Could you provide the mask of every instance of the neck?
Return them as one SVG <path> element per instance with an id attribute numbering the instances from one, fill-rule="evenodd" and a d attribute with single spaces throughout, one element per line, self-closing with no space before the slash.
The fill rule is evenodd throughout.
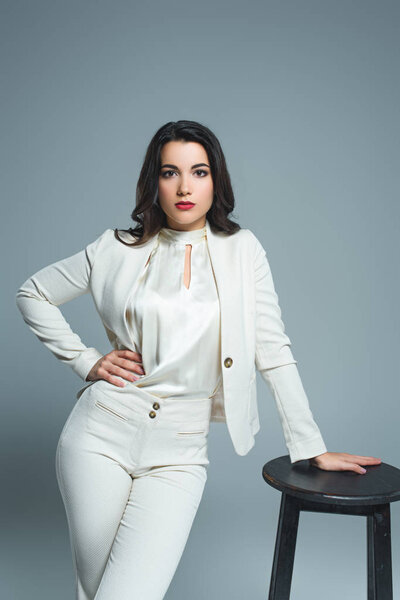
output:
<path id="1" fill-rule="evenodd" d="M 206 226 L 206 218 L 204 217 L 192 223 L 186 224 L 181 224 L 172 220 L 166 219 L 167 223 L 165 227 L 172 230 L 181 231 L 190 231 L 202 229 Z"/>

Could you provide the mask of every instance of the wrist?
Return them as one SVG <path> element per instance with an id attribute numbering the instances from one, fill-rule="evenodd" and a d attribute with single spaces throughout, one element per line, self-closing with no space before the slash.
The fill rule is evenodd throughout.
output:
<path id="1" fill-rule="evenodd" d="M 325 455 L 323 454 L 327 454 L 326 452 L 321 454 L 310 458 L 309 461 L 313 463 L 317 463 L 319 462 L 319 458 L 323 456 Z"/>

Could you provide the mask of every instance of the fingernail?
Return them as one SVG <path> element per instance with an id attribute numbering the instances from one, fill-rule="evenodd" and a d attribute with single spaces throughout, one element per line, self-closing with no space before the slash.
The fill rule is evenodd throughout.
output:
<path id="1" fill-rule="evenodd" d="M 366 471 L 366 469 L 362 469 L 362 472 L 365 473 Z"/>

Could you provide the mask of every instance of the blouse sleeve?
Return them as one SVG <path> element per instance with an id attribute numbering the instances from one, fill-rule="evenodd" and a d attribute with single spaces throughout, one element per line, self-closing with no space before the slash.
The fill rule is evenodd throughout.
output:
<path id="1" fill-rule="evenodd" d="M 72 368 L 74 372 L 84 380 L 93 366 L 103 355 L 94 347 L 87 347 L 82 341 L 78 334 L 73 331 L 60 310 L 58 306 L 90 291 L 90 282 L 91 272 L 96 256 L 97 250 L 102 240 L 113 229 L 107 229 L 96 239 L 79 252 L 71 256 L 53 263 L 36 272 L 21 285 L 16 294 L 16 304 L 22 315 L 24 321 L 43 344 L 52 352 L 55 357 Z"/>
<path id="2" fill-rule="evenodd" d="M 256 244 L 255 267 L 256 353 L 256 367 L 267 384 L 276 404 L 291 462 L 313 457 L 323 453 L 327 450 L 319 429 L 314 420 L 309 404 L 297 367 L 297 362 L 293 356 L 291 349 L 291 341 L 285 331 L 285 327 L 281 317 L 281 311 L 270 267 L 265 250 L 259 241 L 254 236 Z"/>

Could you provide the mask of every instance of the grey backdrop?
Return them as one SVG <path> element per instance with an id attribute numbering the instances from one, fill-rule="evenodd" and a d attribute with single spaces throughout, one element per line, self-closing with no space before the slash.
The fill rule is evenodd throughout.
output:
<path id="1" fill-rule="evenodd" d="M 376 456 L 400 468 L 399 415 L 399 2 L 386 1 L 299 1 L 195 2 L 63 1 L 1 1 L 2 119 L 2 198 L 3 320 L 1 452 L 1 598 L 72 600 L 74 583 L 66 520 L 55 477 L 54 458 L 57 440 L 82 381 L 55 359 L 25 326 L 14 302 L 18 286 L 39 268 L 77 252 L 108 227 L 129 227 L 137 178 L 147 144 L 157 128 L 169 120 L 192 119 L 208 125 L 221 140 L 238 200 L 234 215 L 241 226 L 251 228 L 267 250 L 286 327 L 311 406 L 329 450 Z M 211 426 L 209 479 L 187 546 L 166 598 L 170 600 L 267 597 L 281 494 L 262 481 L 262 464 L 287 452 L 277 412 L 265 383 L 257 374 L 261 427 L 254 449 L 244 458 L 235 454 L 225 425 Z M 365 517 L 301 514 L 292 587 L 294 600 L 366 599 L 366 524 Z M 109 345 L 89 294 L 61 307 L 64 315 L 86 344 L 108 352 Z M 392 503 L 392 543 L 395 598 L 400 596 L 400 504 Z"/>

